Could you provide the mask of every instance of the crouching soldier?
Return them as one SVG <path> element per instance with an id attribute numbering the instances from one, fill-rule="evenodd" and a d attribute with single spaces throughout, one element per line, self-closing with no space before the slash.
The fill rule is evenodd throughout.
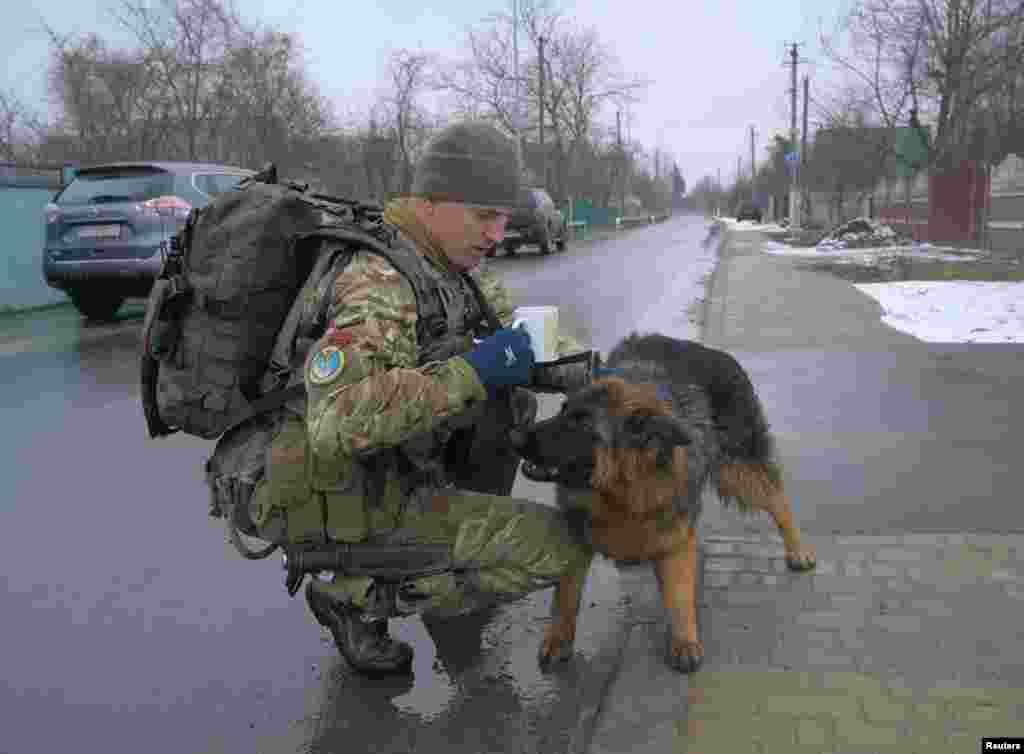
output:
<path id="1" fill-rule="evenodd" d="M 563 574 L 586 572 L 592 555 L 554 508 L 508 497 L 519 463 L 505 439 L 511 427 L 533 421 L 537 400 L 529 388 L 535 362 L 525 330 L 513 329 L 510 296 L 489 271 L 478 269 L 488 252 L 501 242 L 519 191 L 519 164 L 513 144 L 489 125 L 463 122 L 445 129 L 431 142 L 415 170 L 412 195 L 386 206 L 383 220 L 395 232 L 391 249 L 403 270 L 373 252 L 357 251 L 323 290 L 329 301 L 329 328 L 309 349 L 303 369 L 307 398 L 290 403 L 274 430 L 264 478 L 256 485 L 249 511 L 256 530 L 271 540 L 445 546 L 454 569 L 403 582 L 397 603 L 401 610 L 451 616 L 512 599 L 555 585 Z M 388 612 L 376 609 L 378 584 L 371 578 L 336 572 L 309 580 L 305 595 L 313 616 L 332 633 L 338 649 L 355 669 L 367 673 L 407 672 L 413 649 L 388 635 Z M 562 392 L 584 386 L 590 377 L 590 360 L 584 359 L 548 373 L 546 385 Z M 560 336 L 560 355 L 581 350 L 569 338 Z"/>

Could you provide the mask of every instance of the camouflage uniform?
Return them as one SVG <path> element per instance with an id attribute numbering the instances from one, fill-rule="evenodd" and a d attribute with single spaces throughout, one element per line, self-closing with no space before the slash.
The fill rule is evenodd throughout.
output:
<path id="1" fill-rule="evenodd" d="M 416 297 L 407 280 L 379 255 L 359 251 L 335 279 L 327 295 L 331 296 L 328 331 L 309 349 L 303 370 L 308 399 L 286 411 L 269 450 L 266 476 L 254 492 L 254 521 L 262 530 L 285 527 L 287 540 L 384 541 L 451 545 L 454 564 L 463 572 L 419 579 L 412 584 L 420 608 L 443 614 L 465 612 L 484 604 L 515 599 L 531 591 L 551 586 L 565 573 L 586 571 L 591 551 L 576 541 L 557 510 L 532 502 L 447 488 L 426 477 L 411 485 L 393 468 L 389 469 L 378 505 L 369 504 L 365 480 L 360 481 L 360 460 L 416 437 L 430 436 L 441 425 L 456 426 L 489 396 L 469 363 L 458 356 L 420 365 Z M 477 307 L 470 292 L 439 251 L 411 240 L 410 213 L 397 211 L 406 226 L 395 241 L 418 252 L 446 295 L 452 311 L 465 314 Z M 508 293 L 490 271 L 481 268 L 470 273 L 505 327 L 512 323 L 512 308 Z M 337 576 L 333 583 L 317 585 L 335 597 L 365 608 L 370 580 Z M 560 356 L 581 350 L 571 338 L 560 336 Z M 467 317 L 455 315 L 453 324 L 457 330 Z M 467 337 L 465 350 L 472 347 L 472 337 Z"/>

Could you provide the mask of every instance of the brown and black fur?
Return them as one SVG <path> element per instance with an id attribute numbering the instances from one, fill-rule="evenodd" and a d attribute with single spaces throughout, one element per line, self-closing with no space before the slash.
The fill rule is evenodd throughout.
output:
<path id="1" fill-rule="evenodd" d="M 759 510 L 771 514 L 781 534 L 789 568 L 802 571 L 815 566 L 814 548 L 802 544 L 784 488 L 773 439 L 749 377 L 733 357 L 723 351 L 663 336 L 634 334 L 617 345 L 604 366 L 615 373 L 568 397 L 560 414 L 530 427 L 515 438 L 528 477 L 558 483 L 558 503 L 568 511 L 583 509 L 583 532 L 594 549 L 616 560 L 651 561 L 670 621 L 669 664 L 683 672 L 696 671 L 704 657 L 697 630 L 695 602 L 698 522 L 704 491 L 713 489 L 724 503 L 735 503 L 743 511 Z M 571 652 L 583 583 L 580 576 L 565 576 L 555 591 L 553 617 L 540 650 L 542 664 L 565 657 Z"/>

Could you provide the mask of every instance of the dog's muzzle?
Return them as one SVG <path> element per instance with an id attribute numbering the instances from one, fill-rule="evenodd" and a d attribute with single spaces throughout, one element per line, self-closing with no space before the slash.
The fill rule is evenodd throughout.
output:
<path id="1" fill-rule="evenodd" d="M 593 470 L 593 466 L 571 466 L 567 467 L 551 466 L 544 466 L 524 458 L 521 469 L 524 476 L 533 481 L 547 483 L 554 483 L 577 489 L 585 489 L 590 487 Z"/>
<path id="2" fill-rule="evenodd" d="M 578 475 L 568 475 L 565 470 L 557 466 L 545 466 L 530 459 L 537 458 L 539 454 L 528 432 L 518 428 L 512 430 L 509 434 L 510 443 L 513 448 L 523 459 L 521 470 L 524 476 L 533 481 L 549 483 L 566 483 L 570 478 Z M 589 470 L 585 476 L 589 481 Z"/>
<path id="3" fill-rule="evenodd" d="M 530 461 L 524 460 L 521 469 L 524 476 L 533 481 L 550 483 L 558 481 L 560 474 L 560 469 L 556 467 L 548 468 L 542 467 Z"/>

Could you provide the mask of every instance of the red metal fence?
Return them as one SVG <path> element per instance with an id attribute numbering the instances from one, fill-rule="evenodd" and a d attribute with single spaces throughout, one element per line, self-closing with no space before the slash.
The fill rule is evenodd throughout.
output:
<path id="1" fill-rule="evenodd" d="M 877 213 L 880 220 L 911 235 L 915 240 L 946 244 L 977 243 L 984 239 L 982 228 L 990 195 L 990 178 L 983 165 L 973 161 L 963 161 L 957 169 L 929 176 L 927 202 L 913 201 L 909 207 L 904 202 L 895 202 L 879 208 Z"/>

